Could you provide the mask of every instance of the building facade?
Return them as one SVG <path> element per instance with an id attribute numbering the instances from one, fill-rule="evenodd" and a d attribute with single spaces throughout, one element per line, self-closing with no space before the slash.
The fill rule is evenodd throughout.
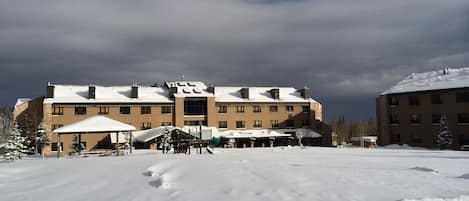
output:
<path id="1" fill-rule="evenodd" d="M 103 115 L 115 120 L 135 126 L 138 130 L 142 130 L 170 125 L 178 127 L 199 125 L 199 124 L 224 130 L 307 128 L 312 129 L 324 135 L 323 140 L 326 145 L 330 139 L 330 128 L 322 122 L 322 107 L 320 103 L 312 99 L 308 88 L 298 89 L 290 87 L 236 87 L 208 86 L 198 81 L 166 81 L 163 86 L 139 86 L 135 84 L 128 86 L 96 86 L 58 85 L 48 84 L 47 92 L 42 105 L 43 119 L 47 126 L 47 132 L 51 133 L 55 129 L 97 115 Z M 82 140 L 88 150 L 93 149 L 111 147 L 108 133 L 83 135 Z M 63 135 L 60 140 L 64 144 L 60 145 L 65 153 L 70 151 L 73 135 Z M 56 135 L 51 134 L 53 144 L 43 150 L 47 153 L 55 152 L 58 148 Z"/>
<path id="2" fill-rule="evenodd" d="M 397 144 L 408 144 L 412 146 L 417 146 L 431 148 L 437 148 L 436 140 L 441 128 L 440 121 L 442 117 L 446 117 L 453 141 L 452 148 L 459 149 L 464 145 L 469 145 L 469 68 L 462 68 L 460 69 L 447 69 L 410 75 L 410 76 L 377 97 L 376 102 L 376 107 L 378 126 L 378 142 L 380 145 Z"/>

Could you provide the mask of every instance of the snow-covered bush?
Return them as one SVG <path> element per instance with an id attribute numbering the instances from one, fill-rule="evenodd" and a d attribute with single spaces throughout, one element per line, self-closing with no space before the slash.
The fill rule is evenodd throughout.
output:
<path id="1" fill-rule="evenodd" d="M 442 116 L 440 120 L 440 126 L 441 126 L 437 139 L 437 143 L 440 149 L 445 149 L 449 148 L 450 145 L 452 145 L 452 136 L 450 130 L 449 132 L 448 123 L 446 117 Z"/>
<path id="2" fill-rule="evenodd" d="M 51 140 L 49 135 L 47 134 L 46 129 L 47 128 L 45 123 L 43 120 L 38 126 L 36 139 L 36 143 L 39 148 L 40 146 L 41 153 L 44 157 L 44 150 L 43 150 L 45 146 L 50 144 Z"/>

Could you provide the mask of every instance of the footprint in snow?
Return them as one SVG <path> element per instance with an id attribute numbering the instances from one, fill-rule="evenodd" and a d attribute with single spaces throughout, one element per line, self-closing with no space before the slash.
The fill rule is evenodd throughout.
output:
<path id="1" fill-rule="evenodd" d="M 412 168 L 408 168 L 411 170 L 415 170 L 425 172 L 438 173 L 438 171 L 430 168 L 422 167 L 414 167 Z"/>

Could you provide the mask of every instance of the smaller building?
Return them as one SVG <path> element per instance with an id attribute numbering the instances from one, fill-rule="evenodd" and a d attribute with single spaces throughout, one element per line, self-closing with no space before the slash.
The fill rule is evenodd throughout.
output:
<path id="1" fill-rule="evenodd" d="M 441 128 L 440 121 L 442 117 L 446 117 L 453 141 L 452 148 L 457 149 L 465 145 L 469 145 L 469 67 L 455 69 L 446 69 L 435 71 L 420 73 L 414 73 L 398 83 L 378 96 L 376 100 L 376 108 L 378 128 L 378 145 L 399 144 L 407 144 L 414 146 L 433 148 L 437 147 L 436 140 Z"/>
<path id="2" fill-rule="evenodd" d="M 376 148 L 377 146 L 377 136 L 362 136 L 360 137 L 352 137 L 351 139 L 352 145 L 357 146 L 368 148 Z"/>

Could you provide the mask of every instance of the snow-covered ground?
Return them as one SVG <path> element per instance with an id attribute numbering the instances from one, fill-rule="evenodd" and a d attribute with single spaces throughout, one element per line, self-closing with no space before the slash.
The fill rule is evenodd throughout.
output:
<path id="1" fill-rule="evenodd" d="M 304 149 L 294 148 L 216 149 L 217 154 L 189 155 L 164 155 L 150 151 L 139 151 L 131 156 L 112 157 L 45 159 L 28 159 L 12 163 L 0 162 L 0 200 L 5 201 L 47 200 L 54 201 L 110 200 L 114 201 L 127 200 L 189 200 L 193 201 L 222 200 L 319 200 L 323 201 L 332 200 L 342 201 L 347 200 L 367 201 L 388 200 L 469 200 L 469 152 L 422 150 L 339 148 L 308 147 Z"/>

